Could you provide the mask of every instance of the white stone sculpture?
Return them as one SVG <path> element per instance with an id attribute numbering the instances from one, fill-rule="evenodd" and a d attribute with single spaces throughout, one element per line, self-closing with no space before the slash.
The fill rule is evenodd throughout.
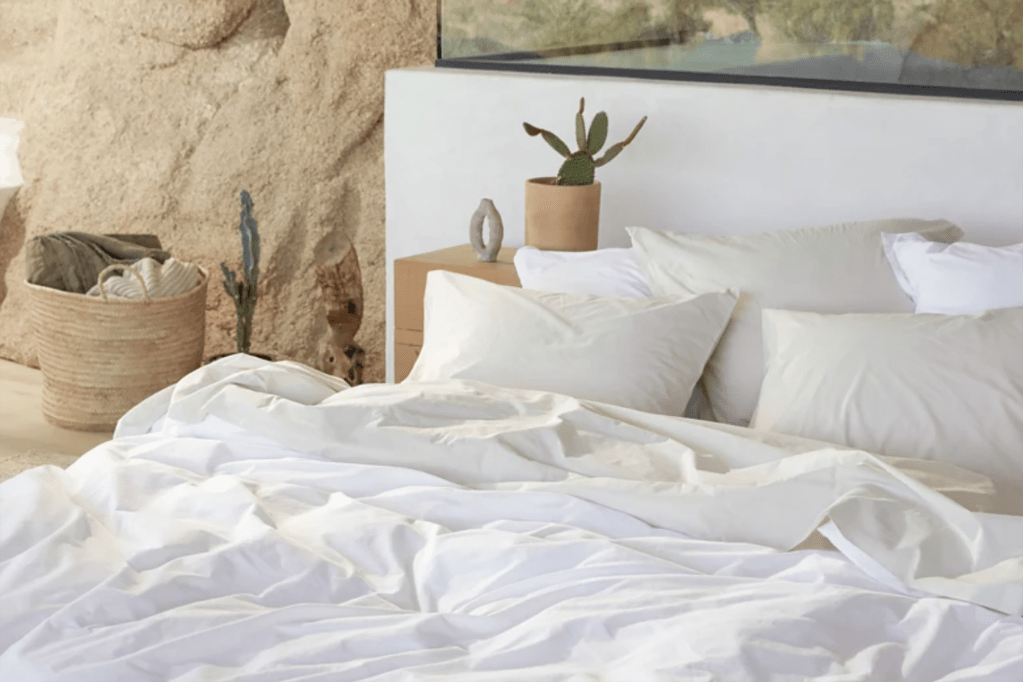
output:
<path id="1" fill-rule="evenodd" d="M 492 200 L 484 198 L 472 216 L 470 224 L 470 242 L 478 257 L 480 262 L 495 262 L 501 247 L 503 236 L 503 224 L 500 216 Z M 485 217 L 489 223 L 489 231 L 487 243 L 483 242 L 483 224 Z"/>

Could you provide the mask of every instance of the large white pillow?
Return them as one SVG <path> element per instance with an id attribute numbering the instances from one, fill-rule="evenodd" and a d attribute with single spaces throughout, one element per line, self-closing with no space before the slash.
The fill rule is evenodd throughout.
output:
<path id="1" fill-rule="evenodd" d="M 757 429 L 828 441 L 884 455 L 945 461 L 1018 486 L 1023 484 L 1023 308 L 1008 308 L 970 315 L 898 314 L 881 315 L 860 314 L 832 315 L 776 310 L 763 310 L 766 374 L 752 426 Z"/>
<path id="2" fill-rule="evenodd" d="M 428 273 L 425 295 L 423 348 L 406 382 L 459 378 L 506 387 L 547 391 L 661 414 L 681 415 L 706 362 L 725 327 L 738 296 L 730 292 L 716 292 L 694 297 L 627 299 L 544 292 L 501 286 L 473 277 L 437 270 Z"/>
<path id="3" fill-rule="evenodd" d="M 741 236 L 714 236 L 656 232 L 645 228 L 628 228 L 637 256 L 654 295 L 694 295 L 710 291 L 737 290 L 741 295 L 730 323 L 701 380 L 709 398 L 713 420 L 743 426 L 748 425 L 757 400 L 764 373 L 760 311 L 767 307 L 830 313 L 855 312 L 911 312 L 913 303 L 902 291 L 884 254 L 881 232 L 919 232 L 934 240 L 955 241 L 963 232 L 949 222 L 903 219 L 840 224 L 806 229 L 784 230 Z"/>
<path id="4" fill-rule="evenodd" d="M 526 246 L 518 249 L 514 257 L 514 265 L 523 288 L 556 292 L 613 297 L 646 298 L 654 296 L 648 286 L 632 248 L 609 248 L 580 252 L 548 251 Z"/>
<path id="5" fill-rule="evenodd" d="M 1004 247 L 994 247 L 962 242 L 947 244 L 931 242 L 917 234 L 887 234 L 883 235 L 886 254 L 903 290 L 916 303 L 916 312 L 952 314 L 979 312 L 999 308 L 1023 306 L 1023 243 Z"/>
<path id="6" fill-rule="evenodd" d="M 610 297 L 645 298 L 653 297 L 636 257 L 633 248 L 609 248 L 580 252 L 548 251 L 526 246 L 518 249 L 514 258 L 514 263 L 522 288 L 546 291 Z M 697 382 L 683 416 L 695 418 L 709 413 L 709 403 L 702 384 Z"/>

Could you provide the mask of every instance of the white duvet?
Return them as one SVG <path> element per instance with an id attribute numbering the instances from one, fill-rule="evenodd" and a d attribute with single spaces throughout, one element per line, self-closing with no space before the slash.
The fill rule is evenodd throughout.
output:
<path id="1" fill-rule="evenodd" d="M 1022 681 L 1023 670 L 1023 517 L 968 511 L 985 502 L 991 487 L 983 477 L 933 463 L 898 462 L 815 443 L 599 405 L 550 394 L 503 390 L 466 382 L 343 388 L 339 381 L 298 365 L 234 356 L 200 369 L 122 418 L 114 438 L 67 469 L 35 468 L 0 484 L 0 681 L 143 682 L 414 680 L 498 681 L 813 680 Z M 823 522 L 826 534 L 844 551 L 797 549 Z"/>

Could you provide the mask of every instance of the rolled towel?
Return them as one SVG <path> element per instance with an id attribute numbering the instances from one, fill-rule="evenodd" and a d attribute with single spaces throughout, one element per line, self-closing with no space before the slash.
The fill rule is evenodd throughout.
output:
<path id="1" fill-rule="evenodd" d="M 96 284 L 98 275 L 110 264 L 133 264 L 144 258 L 151 258 L 163 264 L 172 254 L 162 250 L 158 237 L 154 235 L 99 235 L 73 231 L 51 233 L 31 238 L 24 244 L 26 279 L 29 283 L 75 293 L 85 294 Z"/>
<path id="2" fill-rule="evenodd" d="M 192 263 L 182 262 L 170 257 L 162 265 L 152 258 L 144 258 L 131 265 L 141 276 L 151 298 L 170 297 L 186 293 L 199 285 L 200 275 L 198 267 Z M 104 282 L 104 289 L 109 299 L 121 299 L 140 300 L 144 298 L 142 287 L 137 278 L 127 272 L 110 276 Z M 88 291 L 88 295 L 100 296 L 98 283 Z"/>

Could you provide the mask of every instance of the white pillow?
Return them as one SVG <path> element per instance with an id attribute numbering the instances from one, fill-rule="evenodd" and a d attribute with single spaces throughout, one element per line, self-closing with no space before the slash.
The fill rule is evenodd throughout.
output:
<path id="1" fill-rule="evenodd" d="M 860 314 L 832 315 L 776 310 L 763 310 L 766 374 L 752 426 L 756 429 L 813 438 L 889 456 L 945 461 L 1015 485 L 1023 484 L 1023 308 L 1009 308 L 970 315 Z"/>
<path id="2" fill-rule="evenodd" d="M 527 246 L 518 249 L 514 257 L 514 265 L 523 288 L 546 291 L 612 297 L 647 298 L 653 296 L 631 248 L 609 248 L 580 252 L 546 251 Z"/>
<path id="3" fill-rule="evenodd" d="M 883 235 L 886 254 L 903 290 L 916 302 L 916 312 L 949 314 L 970 313 L 999 308 L 1023 306 L 1023 243 L 1004 247 L 993 247 L 961 242 L 950 244 L 933 243 L 916 234 L 887 234 Z"/>
<path id="4" fill-rule="evenodd" d="M 883 251 L 881 232 L 919 231 L 933 239 L 952 242 L 962 236 L 961 230 L 948 222 L 903 219 L 839 224 L 813 228 L 777 231 L 741 236 L 716 236 L 663 233 L 641 228 L 628 228 L 636 253 L 654 295 L 694 295 L 710 291 L 739 290 L 740 299 L 728 328 L 711 358 L 702 381 L 709 398 L 712 416 L 717 421 L 744 426 L 750 421 L 764 375 L 760 311 L 764 308 L 779 308 L 829 313 L 854 312 L 911 312 L 913 305 L 897 283 Z"/>
<path id="5" fill-rule="evenodd" d="M 690 298 L 633 299 L 599 297 L 535 291 L 497 285 L 483 280 L 440 270 L 428 272 L 425 295 L 423 348 L 406 382 L 456 378 L 473 380 L 505 387 L 547 391 L 661 414 L 681 415 L 706 362 L 725 327 L 737 299 L 733 292 L 717 292 Z"/>
<path id="6" fill-rule="evenodd" d="M 547 251 L 527 246 L 518 249 L 514 258 L 514 265 L 523 288 L 546 291 L 610 297 L 645 298 L 653 297 L 632 248 L 608 248 L 582 252 Z M 709 413 L 709 403 L 702 384 L 697 383 L 684 413 L 686 417 L 696 418 Z"/>

